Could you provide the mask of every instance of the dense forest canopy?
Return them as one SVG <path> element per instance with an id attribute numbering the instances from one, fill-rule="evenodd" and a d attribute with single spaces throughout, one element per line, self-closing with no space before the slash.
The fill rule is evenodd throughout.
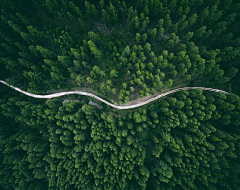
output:
<path id="1" fill-rule="evenodd" d="M 82 90 L 91 92 L 108 101 L 122 105 L 136 99 L 155 95 L 178 87 L 191 86 L 200 86 L 224 90 L 232 93 L 236 96 L 198 90 L 180 91 L 135 109 L 120 111 L 109 107 L 90 97 L 74 95 L 45 100 L 30 98 L 3 85 L 0 86 L 0 188 L 9 189 L 16 186 L 21 190 L 60 190 L 64 189 L 103 190 L 139 190 L 165 190 L 193 189 L 202 190 L 222 190 L 240 189 L 240 98 L 240 73 L 240 2 L 236 0 L 135 0 L 131 1 L 109 0 L 90 0 L 86 1 L 68 0 L 0 0 L 0 79 L 31 93 L 44 94 L 66 90 Z M 89 100 L 97 102 L 101 107 L 89 104 Z M 80 101 L 67 101 L 70 99 Z"/>

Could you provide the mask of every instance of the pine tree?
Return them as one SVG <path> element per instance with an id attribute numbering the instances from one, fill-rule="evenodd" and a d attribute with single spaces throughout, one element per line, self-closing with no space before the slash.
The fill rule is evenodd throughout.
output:
<path id="1" fill-rule="evenodd" d="M 148 33 L 151 39 L 155 39 L 156 38 L 157 30 L 156 28 L 155 28 L 151 30 L 150 29 Z"/>
<path id="2" fill-rule="evenodd" d="M 213 24 L 215 22 L 221 17 L 222 13 L 221 11 L 217 11 L 217 5 L 215 5 L 209 10 L 208 21 L 209 21 L 208 24 L 209 25 Z"/>
<path id="3" fill-rule="evenodd" d="M 144 49 L 145 53 L 150 53 L 151 49 L 151 45 L 149 43 L 146 43 L 145 47 L 144 45 Z"/>
<path id="4" fill-rule="evenodd" d="M 155 18 L 159 16 L 160 15 L 161 15 L 163 8 L 162 2 L 161 4 L 159 0 L 155 0 L 157 1 L 150 1 L 154 3 L 152 3 L 152 8 L 153 14 Z"/>
<path id="5" fill-rule="evenodd" d="M 134 19 L 135 29 L 137 29 L 139 25 L 138 17 L 137 16 L 132 19 Z"/>
<path id="6" fill-rule="evenodd" d="M 113 69 L 114 70 L 111 70 L 110 76 L 113 77 L 117 77 L 118 76 L 118 72 Z"/>
<path id="7" fill-rule="evenodd" d="M 221 22 L 215 25 L 215 26 L 213 35 L 216 36 L 220 35 L 220 34 L 226 30 L 226 25 L 229 23 L 225 22 Z"/>
<path id="8" fill-rule="evenodd" d="M 117 13 L 114 6 L 113 6 L 111 2 L 110 3 L 110 7 L 109 5 L 108 10 L 110 15 L 110 19 L 111 19 L 113 24 L 117 22 Z"/>
<path id="9" fill-rule="evenodd" d="M 158 32 L 160 29 L 161 28 L 163 27 L 164 21 L 165 20 L 161 19 L 158 21 L 157 28 Z"/>
<path id="10" fill-rule="evenodd" d="M 196 23 L 197 18 L 198 18 L 197 14 L 193 14 L 190 18 L 189 16 L 188 23 L 188 25 L 189 27 Z"/>
<path id="11" fill-rule="evenodd" d="M 169 15 L 170 14 L 167 14 L 164 19 L 164 21 L 163 26 L 165 31 L 168 32 L 170 26 L 172 26 L 172 21 Z"/>
<path id="12" fill-rule="evenodd" d="M 92 14 L 91 6 L 89 2 L 85 1 L 85 9 L 87 14 L 90 15 Z"/>
<path id="13" fill-rule="evenodd" d="M 136 33 L 136 42 L 139 43 L 141 38 L 141 35 L 138 33 Z"/>
<path id="14" fill-rule="evenodd" d="M 125 18 L 125 15 L 127 15 L 127 5 L 126 7 L 125 1 L 122 1 L 123 14 Z"/>
<path id="15" fill-rule="evenodd" d="M 144 15 L 148 16 L 149 14 L 148 4 L 147 6 L 146 4 L 143 10 Z"/>
<path id="16" fill-rule="evenodd" d="M 192 32 L 188 32 L 184 37 L 184 40 L 186 44 L 191 38 L 192 38 L 194 33 Z"/>
<path id="17" fill-rule="evenodd" d="M 90 49 L 92 53 L 92 55 L 93 53 L 96 59 L 101 59 L 102 54 L 97 48 L 94 42 L 90 40 L 89 39 L 88 44 Z"/>
<path id="18" fill-rule="evenodd" d="M 106 11 L 105 11 L 103 8 L 101 12 L 102 16 L 102 19 L 104 23 L 105 24 L 107 25 L 105 26 L 109 26 L 110 22 L 110 18 Z"/>
<path id="19" fill-rule="evenodd" d="M 49 58 L 53 58 L 54 56 L 53 52 L 52 52 L 46 48 L 44 48 L 41 46 L 37 45 L 36 47 L 36 51 L 37 50 L 41 53 L 44 58 L 48 59 Z"/>
<path id="20" fill-rule="evenodd" d="M 165 81 L 166 86 L 169 88 L 172 86 L 173 82 L 173 80 L 171 79 L 167 79 L 169 80 Z"/>
<path id="21" fill-rule="evenodd" d="M 209 13 L 209 7 L 208 7 L 204 8 L 204 9 L 200 15 L 199 18 L 199 22 L 202 22 L 208 17 Z"/>
<path id="22" fill-rule="evenodd" d="M 188 27 L 188 21 L 185 21 L 181 26 L 179 30 L 180 31 L 182 31 Z"/>
<path id="23" fill-rule="evenodd" d="M 101 9 L 102 11 L 104 7 L 104 0 L 100 0 L 99 2 Z"/>
<path id="24" fill-rule="evenodd" d="M 194 38 L 197 39 L 202 38 L 204 33 L 206 33 L 205 29 L 206 31 L 206 26 L 204 26 L 200 28 L 194 33 Z"/>

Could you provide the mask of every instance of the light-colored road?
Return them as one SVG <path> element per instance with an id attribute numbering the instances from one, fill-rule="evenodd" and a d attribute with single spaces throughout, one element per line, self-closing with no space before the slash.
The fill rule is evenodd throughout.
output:
<path id="1" fill-rule="evenodd" d="M 176 92 L 184 90 L 198 89 L 211 91 L 218 92 L 223 94 L 230 95 L 230 93 L 220 90 L 216 89 L 201 87 L 185 87 L 172 90 L 159 95 L 155 97 L 140 103 L 134 105 L 124 106 L 120 106 L 112 104 L 108 102 L 97 96 L 90 93 L 85 92 L 73 91 L 56 93 L 48 95 L 37 95 L 30 93 L 29 93 L 18 88 L 8 84 L 4 81 L 0 80 L 0 82 L 28 96 L 36 98 L 46 98 L 44 99 L 54 98 L 66 95 L 75 94 L 83 95 L 88 96 L 95 98 L 108 105 L 117 109 L 123 110 L 124 109 L 129 109 L 139 107 L 151 102 L 165 96 L 173 93 Z"/>

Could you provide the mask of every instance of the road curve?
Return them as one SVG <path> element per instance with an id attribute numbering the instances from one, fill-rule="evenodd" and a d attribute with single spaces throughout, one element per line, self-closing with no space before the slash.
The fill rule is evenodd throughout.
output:
<path id="1" fill-rule="evenodd" d="M 216 89 L 201 87 L 185 87 L 172 90 L 159 95 L 155 97 L 140 103 L 134 105 L 124 106 L 118 106 L 110 103 L 97 96 L 90 93 L 85 92 L 73 91 L 56 93 L 48 95 L 37 95 L 30 93 L 29 93 L 18 88 L 8 84 L 4 81 L 0 80 L 0 82 L 28 96 L 36 98 L 46 98 L 44 99 L 54 98 L 66 95 L 75 94 L 83 95 L 88 96 L 95 98 L 108 105 L 117 109 L 123 110 L 124 109 L 129 109 L 139 107 L 151 102 L 160 98 L 178 91 L 196 89 L 198 89 L 212 91 L 222 93 L 228 95 L 230 95 L 230 93 L 220 90 Z"/>

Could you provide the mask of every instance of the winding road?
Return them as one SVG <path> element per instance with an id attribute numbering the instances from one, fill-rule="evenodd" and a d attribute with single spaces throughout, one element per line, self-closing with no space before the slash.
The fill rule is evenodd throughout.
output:
<path id="1" fill-rule="evenodd" d="M 134 105 L 124 106 L 120 106 L 112 104 L 108 102 L 97 96 L 90 93 L 85 92 L 73 91 L 56 93 L 48 95 L 36 95 L 22 90 L 18 88 L 8 84 L 4 81 L 0 80 L 1 83 L 6 85 L 14 89 L 15 90 L 20 92 L 28 96 L 35 98 L 46 98 L 44 99 L 54 98 L 66 95 L 76 94 L 88 96 L 95 98 L 114 108 L 119 109 L 121 110 L 134 108 L 139 107 L 158 99 L 165 96 L 173 93 L 176 92 L 184 90 L 198 89 L 211 91 L 218 92 L 223 94 L 230 95 L 230 93 L 220 90 L 216 89 L 201 87 L 185 87 L 172 90 L 159 95 L 155 97 L 140 103 Z"/>

